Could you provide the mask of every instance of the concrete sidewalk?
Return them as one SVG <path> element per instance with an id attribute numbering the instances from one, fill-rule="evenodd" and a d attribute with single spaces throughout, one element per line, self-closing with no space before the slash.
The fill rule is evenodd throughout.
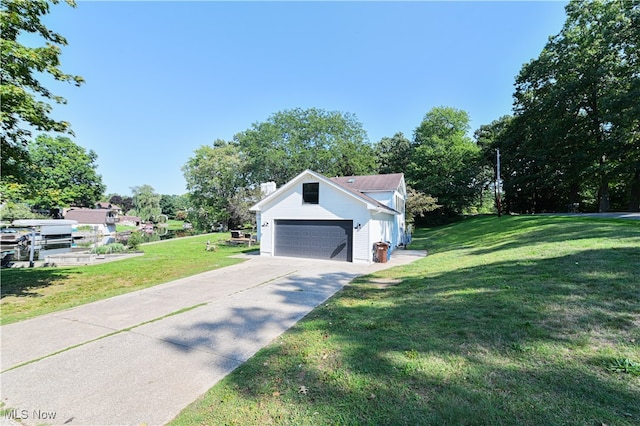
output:
<path id="1" fill-rule="evenodd" d="M 288 258 L 272 258 L 249 255 L 246 262 L 135 292 L 1 327 L 1 396 L 4 408 L 14 409 L 4 416 L 19 420 L 25 425 L 36 424 L 107 425 L 163 424 L 230 372 L 357 276 L 413 261 L 424 256 L 425 252 L 396 250 L 390 263 L 367 265 Z"/>

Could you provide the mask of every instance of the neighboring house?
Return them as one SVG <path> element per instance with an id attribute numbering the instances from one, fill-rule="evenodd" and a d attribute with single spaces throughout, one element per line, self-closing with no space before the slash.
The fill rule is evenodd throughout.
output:
<path id="1" fill-rule="evenodd" d="M 328 178 L 310 170 L 306 170 L 253 206 L 251 210 L 256 212 L 261 256 L 285 256 L 339 260 L 358 263 L 369 263 L 374 261 L 375 242 L 388 242 L 390 251 L 406 243 L 405 207 L 407 195 L 403 173 L 395 174 Z"/>
<path id="2" fill-rule="evenodd" d="M 138 230 L 144 233 L 149 234 L 153 234 L 154 232 L 154 227 L 153 223 L 148 223 L 140 225 Z"/>
<path id="3" fill-rule="evenodd" d="M 119 221 L 118 221 L 121 225 L 134 226 L 140 226 L 142 222 L 140 217 L 136 216 L 120 215 L 122 216 L 118 216 Z"/>
<path id="4" fill-rule="evenodd" d="M 99 202 L 95 204 L 95 208 L 98 209 L 103 209 L 112 210 L 116 211 L 117 214 L 122 214 L 123 212 L 121 207 L 117 205 L 114 205 L 109 202 Z"/>
<path id="5" fill-rule="evenodd" d="M 77 220 L 79 227 L 89 225 L 97 228 L 97 231 L 102 233 L 103 235 L 110 234 L 115 234 L 116 230 L 116 224 L 119 220 L 116 210 L 102 209 L 72 208 L 65 213 L 65 219 Z"/>

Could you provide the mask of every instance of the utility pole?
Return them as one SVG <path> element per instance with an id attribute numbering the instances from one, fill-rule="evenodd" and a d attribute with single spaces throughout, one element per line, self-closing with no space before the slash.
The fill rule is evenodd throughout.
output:
<path id="1" fill-rule="evenodd" d="M 501 203 L 500 184 L 501 180 L 500 173 L 500 152 L 498 148 L 496 151 L 497 158 L 496 175 L 496 183 L 495 187 L 496 195 L 496 201 L 497 207 L 498 217 L 501 217 Z"/>

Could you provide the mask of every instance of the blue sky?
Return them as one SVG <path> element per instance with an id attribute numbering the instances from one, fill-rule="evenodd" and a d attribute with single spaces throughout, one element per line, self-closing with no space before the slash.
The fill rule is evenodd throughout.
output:
<path id="1" fill-rule="evenodd" d="M 353 113 L 362 124 L 372 143 L 401 131 L 410 138 L 427 111 L 436 106 L 450 106 L 469 112 L 473 130 L 511 112 L 514 80 L 523 64 L 538 56 L 548 39 L 559 32 L 564 21 L 564 2 L 113 2 L 79 1 L 76 9 L 61 4 L 53 6 L 44 21 L 49 28 L 64 35 L 70 44 L 63 49 L 62 70 L 85 77 L 86 83 L 79 88 L 58 82 L 46 84 L 54 93 L 66 97 L 68 105 L 54 105 L 54 117 L 71 122 L 77 144 L 98 153 L 98 170 L 108 191 L 130 196 L 130 187 L 149 184 L 160 194 L 184 194 L 186 190 L 181 168 L 197 148 L 219 139 L 231 140 L 233 136 L 278 111 L 300 107 Z"/>

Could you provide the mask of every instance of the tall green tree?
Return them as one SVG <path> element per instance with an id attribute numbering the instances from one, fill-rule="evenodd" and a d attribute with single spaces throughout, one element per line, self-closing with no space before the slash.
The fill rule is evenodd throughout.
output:
<path id="1" fill-rule="evenodd" d="M 573 0 L 566 7 L 567 19 L 560 33 L 551 38 L 539 56 L 524 66 L 516 80 L 515 124 L 522 138 L 522 151 L 529 158 L 525 161 L 535 165 L 535 173 L 540 179 L 534 180 L 533 191 L 543 195 L 542 202 L 551 208 L 560 208 L 552 202 L 557 199 L 561 204 L 579 198 L 588 202 L 592 193 L 594 207 L 601 211 L 608 211 L 613 203 L 616 207 L 631 204 L 631 199 L 640 199 L 640 109 L 638 100 L 640 93 L 640 63 L 639 59 L 640 5 L 639 1 L 601 1 Z"/>
<path id="2" fill-rule="evenodd" d="M 229 229 L 235 228 L 256 227 L 256 218 L 255 214 L 249 210 L 254 204 L 261 200 L 262 194 L 259 187 L 247 187 L 245 188 L 239 188 L 229 200 L 228 208 L 229 220 L 228 225 Z"/>
<path id="3" fill-rule="evenodd" d="M 413 153 L 413 146 L 410 140 L 406 138 L 402 132 L 398 132 L 392 137 L 383 137 L 374 147 L 378 163 L 378 172 L 382 174 L 397 173 L 404 173 L 410 164 Z"/>
<path id="4" fill-rule="evenodd" d="M 134 207 L 133 200 L 131 196 L 122 196 L 118 194 L 113 193 L 106 196 L 108 200 L 112 205 L 118 205 L 122 210 L 125 213 L 135 208 Z"/>
<path id="5" fill-rule="evenodd" d="M 495 212 L 509 211 L 509 208 L 505 209 L 506 201 L 501 191 L 502 187 L 497 182 L 498 172 L 497 155 L 500 150 L 501 160 L 507 152 L 511 152 L 505 148 L 509 145 L 510 140 L 508 136 L 513 118 L 512 116 L 506 115 L 494 121 L 488 125 L 481 125 L 474 133 L 474 139 L 481 153 L 481 171 L 479 175 L 479 180 L 485 182 L 483 189 L 483 198 L 487 200 L 494 199 Z M 505 182 L 504 176 L 511 176 L 502 164 L 500 165 L 501 182 Z M 516 177 L 515 175 L 513 179 L 509 178 L 508 181 L 511 185 Z"/>
<path id="6" fill-rule="evenodd" d="M 162 194 L 160 201 L 160 206 L 163 214 L 169 218 L 174 219 L 178 211 L 183 211 L 187 209 L 189 204 L 187 197 L 182 195 L 176 195 Z"/>
<path id="7" fill-rule="evenodd" d="M 275 113 L 265 122 L 253 124 L 250 129 L 237 134 L 233 139 L 243 160 L 245 175 L 249 183 L 256 185 L 262 182 L 273 181 L 280 186 L 305 169 L 310 169 L 329 176 L 341 176 L 373 173 L 376 168 L 376 159 L 373 149 L 361 124 L 353 114 L 327 111 L 315 108 L 307 109 L 296 108 Z"/>
<path id="8" fill-rule="evenodd" d="M 528 156 L 519 151 L 521 145 L 519 136 L 514 134 L 514 116 L 506 115 L 488 124 L 480 126 L 474 133 L 474 138 L 481 152 L 483 173 L 483 181 L 492 183 L 485 188 L 491 190 L 497 203 L 496 182 L 498 173 L 497 155 L 499 150 L 501 159 L 500 172 L 505 197 L 501 197 L 501 211 L 527 211 L 528 207 L 536 203 L 530 198 L 531 194 L 528 191 L 528 186 L 536 176 L 532 170 L 536 166 L 527 162 Z"/>
<path id="9" fill-rule="evenodd" d="M 3 179 L 21 181 L 26 177 L 18 175 L 21 170 L 18 165 L 29 160 L 25 147 L 31 135 L 30 127 L 40 131 L 70 132 L 70 123 L 52 118 L 50 101 L 61 104 L 66 102 L 64 98 L 55 95 L 39 82 L 39 74 L 48 74 L 58 81 L 69 82 L 78 86 L 84 82 L 82 77 L 65 73 L 60 68 L 61 47 L 67 46 L 67 40 L 59 33 L 49 30 L 41 21 L 42 17 L 49 13 L 50 3 L 57 4 L 59 0 L 0 0 L 0 103 L 2 107 L 0 112 L 1 130 L 0 136 L 2 155 L 1 164 Z M 19 39 L 25 34 L 33 34 L 43 38 L 45 46 L 35 47 L 24 46 Z M 75 7 L 75 1 L 65 0 L 70 5 Z"/>
<path id="10" fill-rule="evenodd" d="M 416 190 L 435 197 L 446 214 L 457 214 L 478 202 L 483 182 L 478 178 L 481 168 L 480 149 L 467 134 L 470 128 L 468 113 L 464 111 L 449 107 L 436 107 L 429 111 L 415 131 L 414 138 L 414 152 L 407 170 L 407 183 Z"/>
<path id="11" fill-rule="evenodd" d="M 24 175 L 28 176 L 28 192 L 24 196 L 30 200 L 33 207 L 43 209 L 49 209 L 72 206 L 85 207 L 93 207 L 95 203 L 100 200 L 105 189 L 101 176 L 97 172 L 97 154 L 92 150 L 88 150 L 78 145 L 68 138 L 60 136 L 55 138 L 45 135 L 41 135 L 28 144 L 28 151 L 31 162 L 25 166 Z"/>
<path id="12" fill-rule="evenodd" d="M 142 221 L 147 221 L 156 222 L 161 214 L 161 209 L 160 205 L 161 195 L 156 193 L 152 186 L 146 184 L 141 186 L 135 186 L 131 188 L 134 207 L 134 212 L 130 212 L 134 215 L 140 217 Z"/>
<path id="13" fill-rule="evenodd" d="M 254 124 L 248 129 L 235 135 L 232 142 L 218 140 L 211 146 L 203 146 L 196 150 L 194 156 L 182 167 L 192 207 L 189 217 L 197 228 L 206 229 L 218 224 L 225 224 L 230 228 L 248 223 L 253 216 L 247 209 L 259 199 L 256 190 L 260 183 L 273 181 L 280 186 L 305 169 L 310 169 L 330 176 L 366 174 L 376 172 L 376 160 L 373 148 L 368 142 L 366 133 L 353 115 L 337 112 L 329 112 L 315 108 L 303 109 L 298 108 L 275 113 L 265 122 Z"/>
<path id="14" fill-rule="evenodd" d="M 241 224 L 233 212 L 233 197 L 248 185 L 243 171 L 244 163 L 236 145 L 223 140 L 217 140 L 210 146 L 202 146 L 194 152 L 194 156 L 189 159 L 182 169 L 187 185 L 190 202 L 193 208 L 190 215 L 190 219 L 198 229 L 206 230 L 217 224 L 224 224 L 231 228 Z"/>

